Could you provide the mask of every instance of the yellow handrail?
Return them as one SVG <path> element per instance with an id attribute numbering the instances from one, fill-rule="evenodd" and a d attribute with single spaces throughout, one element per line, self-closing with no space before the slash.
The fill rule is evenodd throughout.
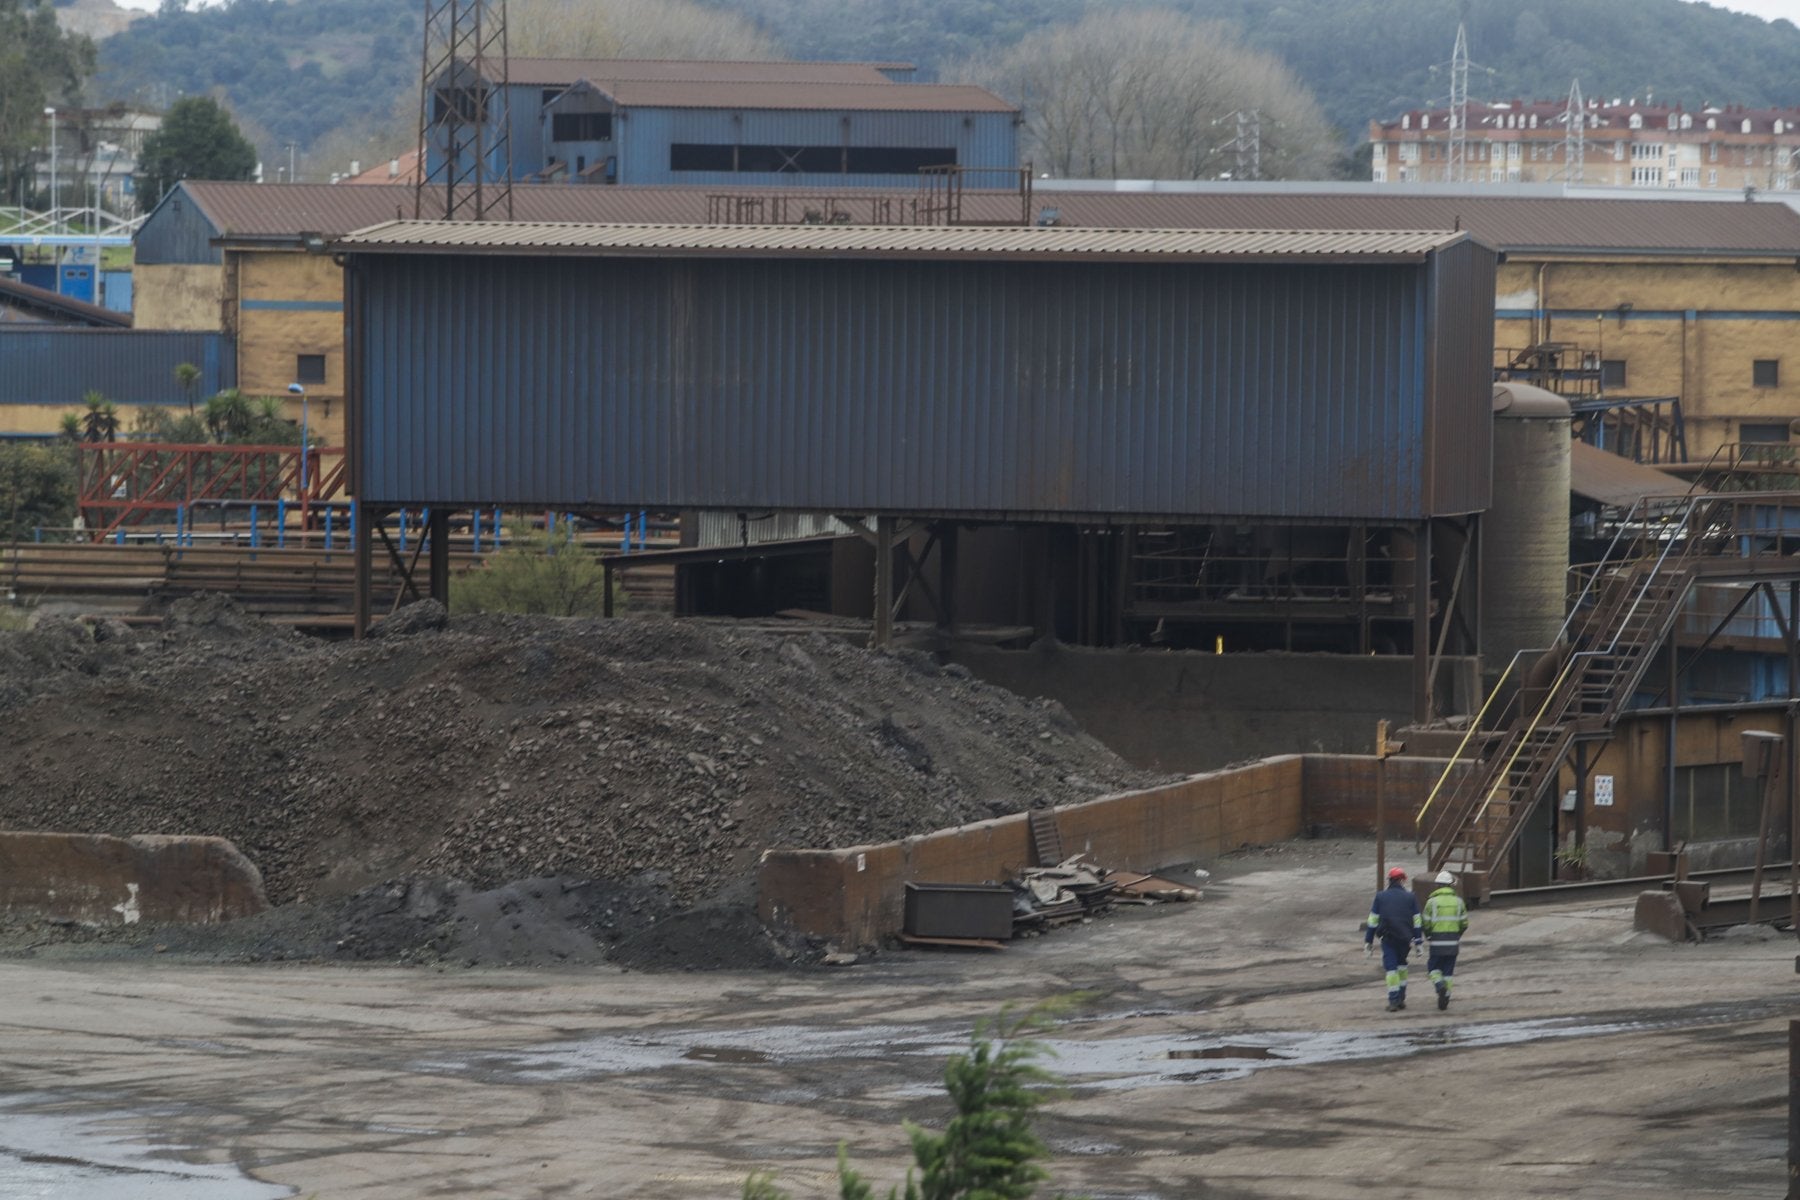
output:
<path id="1" fill-rule="evenodd" d="M 1523 650 L 1516 652 L 1503 674 L 1491 690 L 1482 707 L 1471 722 L 1465 734 L 1415 818 L 1415 833 L 1419 832 L 1427 812 L 1438 797 L 1441 790 L 1462 757 L 1463 753 L 1476 732 L 1480 729 L 1489 709 L 1500 695 L 1507 680 L 1526 654 L 1541 654 L 1545 652 Z"/>
<path id="2" fill-rule="evenodd" d="M 1497 795 L 1528 739 L 1538 728 L 1550 706 L 1579 659 L 1590 657 L 1590 651 L 1572 655 L 1556 680 L 1547 691 L 1543 702 L 1530 723 L 1517 740 L 1515 747 L 1501 770 L 1495 774 L 1495 783 L 1469 823 L 1473 826 L 1479 824 L 1492 801 Z"/>

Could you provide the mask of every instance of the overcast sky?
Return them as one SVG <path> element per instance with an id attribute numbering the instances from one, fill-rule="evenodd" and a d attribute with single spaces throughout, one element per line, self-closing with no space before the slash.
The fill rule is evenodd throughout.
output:
<path id="1" fill-rule="evenodd" d="M 1768 19 L 1785 18 L 1800 25 L 1800 0 L 1726 0 L 1716 6 L 1740 12 L 1753 14 Z M 160 0 L 116 0 L 125 7 L 148 10 L 157 8 Z"/>

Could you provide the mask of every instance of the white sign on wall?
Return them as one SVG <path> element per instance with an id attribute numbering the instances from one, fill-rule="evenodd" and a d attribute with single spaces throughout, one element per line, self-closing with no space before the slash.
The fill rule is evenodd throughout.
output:
<path id="1" fill-rule="evenodd" d="M 1609 807 L 1614 805 L 1614 777 L 1610 775 L 1597 775 L 1594 779 L 1594 803 L 1596 807 Z"/>

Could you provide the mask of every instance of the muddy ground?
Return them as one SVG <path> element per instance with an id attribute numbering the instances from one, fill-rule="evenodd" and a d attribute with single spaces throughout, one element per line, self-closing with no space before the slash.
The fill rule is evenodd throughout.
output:
<path id="1" fill-rule="evenodd" d="M 1018 697 L 917 652 L 875 653 L 799 629 L 791 637 L 741 630 L 729 623 L 476 617 L 445 620 L 436 606 L 413 606 L 367 643 L 318 641 L 278 631 L 215 597 L 175 603 L 160 631 L 48 619 L 29 632 L 0 634 L 0 719 L 7 729 L 8 769 L 0 779 L 0 828 L 127 834 L 202 834 L 230 838 L 260 867 L 276 913 L 214 931 L 19 928 L 0 934 L 0 952 L 58 939 L 227 960 L 316 958 L 497 965 L 594 961 L 602 957 L 648 966 L 757 966 L 817 951 L 763 935 L 749 916 L 752 869 L 765 847 L 855 845 L 1158 782 L 1083 733 L 1058 704 Z"/>
<path id="2" fill-rule="evenodd" d="M 944 1058 L 1006 1002 L 1091 992 L 1090 1004 L 1049 1036 L 1067 1092 L 1042 1110 L 1053 1180 L 1039 1194 L 1100 1200 L 1440 1198 L 1662 1200 L 1783 1196 L 1788 1022 L 1795 1011 L 1794 939 L 1758 934 L 1673 946 L 1632 932 L 1630 899 L 1477 912 L 1445 1013 L 1416 985 L 1405 1013 L 1387 1014 L 1378 969 L 1361 955 L 1359 924 L 1374 884 L 1374 845 L 1366 842 L 1298 842 L 1206 863 L 1215 874 L 1201 903 L 1132 911 L 989 954 L 894 952 L 839 970 L 662 975 L 602 966 L 518 972 L 309 965 L 0 961 L 0 1195 L 13 1183 L 11 1172 L 105 1169 L 120 1191 L 51 1194 L 133 1196 L 155 1172 L 209 1172 L 183 1200 L 417 1200 L 419 1196 L 729 1200 L 752 1170 L 773 1169 L 796 1200 L 826 1200 L 839 1142 L 885 1192 L 905 1169 L 903 1119 L 940 1129 L 949 1115 L 940 1082 Z"/>

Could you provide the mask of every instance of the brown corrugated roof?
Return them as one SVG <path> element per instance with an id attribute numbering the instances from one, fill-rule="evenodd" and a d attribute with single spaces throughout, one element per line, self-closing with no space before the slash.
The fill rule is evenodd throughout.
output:
<path id="1" fill-rule="evenodd" d="M 850 82 L 891 83 L 881 69 L 911 69 L 911 64 L 847 62 L 549 58 L 545 57 L 511 57 L 508 62 L 508 80 L 515 84 L 565 87 L 583 79 L 627 81 L 797 82 Z"/>
<path id="2" fill-rule="evenodd" d="M 1264 229 L 1131 229 L 813 225 L 757 226 L 398 221 L 351 234 L 336 244 L 348 250 L 580 255 L 663 255 L 923 258 L 1167 260 L 1419 261 L 1432 251 L 1468 238 L 1468 234 L 1443 231 L 1320 231 Z"/>
<path id="3" fill-rule="evenodd" d="M 1571 491 L 1577 495 L 1608 505 L 1629 506 L 1647 497 L 1682 496 L 1690 491 L 1690 483 L 1651 466 L 1643 465 L 1577 440 L 1571 446 Z"/>
<path id="4" fill-rule="evenodd" d="M 1483 241 L 1513 253 L 1686 254 L 1800 257 L 1800 215 L 1782 203 L 1347 194 L 1054 192 L 1038 194 L 1033 211 L 1054 208 L 1065 226 L 1110 229 L 1255 228 L 1375 230 L 1467 229 Z M 412 188 L 400 186 L 279 185 L 188 181 L 182 185 L 225 238 L 292 238 L 302 231 L 334 236 L 412 215 Z M 708 197 L 717 193 L 797 197 L 817 193 L 778 189 L 548 185 L 518 185 L 514 189 L 515 218 L 522 221 L 700 224 L 708 219 Z M 967 193 L 964 203 L 965 218 L 998 222 L 1017 218 L 1020 200 L 1014 193 Z M 834 192 L 854 214 L 873 197 L 895 193 L 847 188 Z"/>
<path id="5" fill-rule="evenodd" d="M 758 82 L 732 81 L 619 80 L 596 77 L 589 82 L 623 107 L 779 110 L 978 112 L 1016 113 L 1017 108 L 980 87 L 971 85 L 897 84 L 883 78 L 879 82 L 803 81 Z"/>
<path id="6" fill-rule="evenodd" d="M 1800 214 L 1783 204 L 1772 203 L 1418 195 L 1255 193 L 1069 193 L 1040 194 L 1037 203 L 1058 208 L 1064 219 L 1077 224 L 1228 227 L 1251 223 L 1279 228 L 1440 229 L 1461 227 L 1509 253 L 1548 252 L 1755 254 L 1800 255 Z"/>
<path id="7" fill-rule="evenodd" d="M 128 328 L 133 324 L 131 314 L 122 313 L 38 287 L 0 276 L 0 300 L 9 299 L 20 306 L 89 326 L 119 328 Z"/>

